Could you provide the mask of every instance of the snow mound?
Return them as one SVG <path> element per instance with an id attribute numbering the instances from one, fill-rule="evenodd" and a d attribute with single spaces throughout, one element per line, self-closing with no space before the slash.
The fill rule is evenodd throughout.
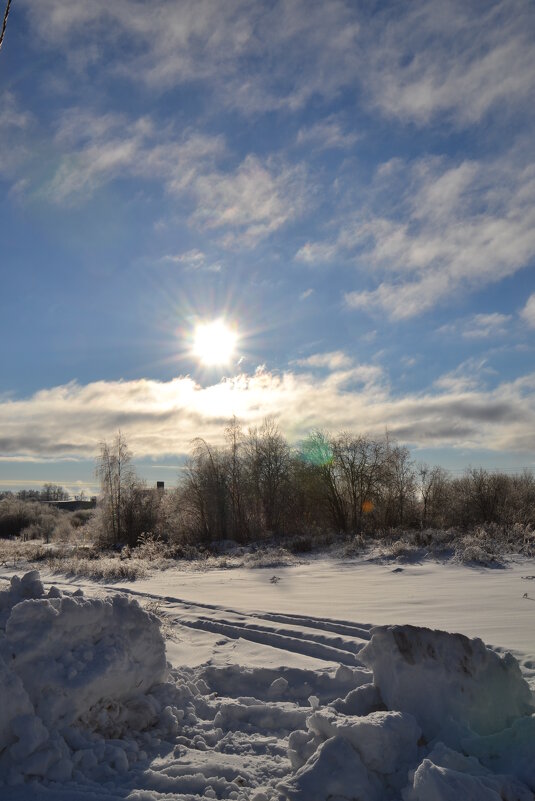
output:
<path id="1" fill-rule="evenodd" d="M 143 610 L 136 601 L 120 595 L 102 599 L 86 599 L 80 590 L 70 594 L 52 587 L 46 594 L 37 570 L 21 577 L 13 577 L 9 587 L 0 594 L 0 781 L 15 783 L 34 777 L 63 781 L 86 769 L 98 775 L 98 765 L 105 765 L 104 776 L 110 770 L 124 772 L 139 751 L 139 746 L 128 736 L 152 726 L 177 727 L 180 713 L 167 703 L 176 687 L 165 684 L 167 673 L 164 643 L 157 618 Z M 125 745 L 107 743 L 105 738 L 125 738 Z"/>
<path id="2" fill-rule="evenodd" d="M 487 648 L 480 639 L 470 639 L 463 635 L 405 625 L 373 628 L 370 642 L 360 651 L 359 658 L 373 670 L 374 682 L 387 708 L 411 713 L 416 717 L 427 740 L 438 737 L 450 745 L 457 746 L 462 736 L 471 733 L 486 735 L 498 732 L 511 725 L 516 719 L 531 714 L 533 708 L 530 688 L 522 676 L 518 662 L 509 652 L 502 657 Z"/>
<path id="3" fill-rule="evenodd" d="M 412 626 L 394 626 L 371 629 L 371 640 L 359 651 L 359 659 L 373 671 L 373 684 L 362 685 L 324 707 L 315 709 L 306 717 L 306 726 L 289 734 L 288 755 L 294 774 L 280 782 L 277 789 L 285 801 L 329 801 L 335 799 L 426 801 L 533 801 L 535 786 L 535 724 L 531 692 L 513 655 L 500 656 L 486 647 L 481 640 Z"/>

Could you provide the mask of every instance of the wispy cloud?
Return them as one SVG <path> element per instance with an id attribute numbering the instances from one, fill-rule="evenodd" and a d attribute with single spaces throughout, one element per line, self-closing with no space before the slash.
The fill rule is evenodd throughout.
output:
<path id="1" fill-rule="evenodd" d="M 491 110 L 498 108 L 501 116 L 535 105 L 535 51 L 532 44 L 535 31 L 535 15 L 533 5 L 529 0 L 505 0 L 491 3 L 469 2 L 462 0 L 430 0 L 423 2 L 400 4 L 394 11 L 389 4 L 372 21 L 364 54 L 369 65 L 364 74 L 370 99 L 384 114 L 425 126 L 438 116 L 447 117 L 457 125 L 465 126 L 480 122 Z"/>
<path id="2" fill-rule="evenodd" d="M 302 127 L 298 132 L 296 141 L 298 145 L 305 145 L 310 146 L 319 150 L 324 149 L 344 149 L 351 148 L 359 138 L 357 134 L 353 131 L 349 131 L 345 129 L 340 119 L 333 114 L 321 121 L 308 126 Z"/>
<path id="3" fill-rule="evenodd" d="M 298 366 L 316 368 L 327 368 L 332 371 L 342 369 L 347 369 L 353 365 L 353 359 L 342 351 L 334 351 L 326 353 L 317 353 L 301 359 L 295 360 L 293 363 Z"/>
<path id="4" fill-rule="evenodd" d="M 98 0 L 88 3 L 83 0 L 42 0 L 38 10 L 30 0 L 24 0 L 36 36 L 40 42 L 62 49 L 72 68 L 80 72 L 100 62 L 105 51 L 108 72 L 158 90 L 186 83 L 209 82 L 214 90 L 212 101 L 239 108 L 247 113 L 282 108 L 298 109 L 316 95 L 328 97 L 352 80 L 357 71 L 358 49 L 356 45 L 359 26 L 354 9 L 341 0 L 332 0 L 328 6 L 318 0 L 294 0 L 271 3 L 248 0 L 185 0 L 179 3 L 155 0 L 148 5 L 141 0 Z"/>
<path id="5" fill-rule="evenodd" d="M 74 108 L 66 111 L 61 118 L 55 138 L 62 152 L 60 164 L 51 181 L 44 189 L 49 198 L 57 202 L 77 200 L 83 202 L 101 185 L 121 175 L 131 175 L 160 181 L 169 193 L 180 193 L 190 188 L 201 174 L 214 169 L 217 161 L 226 154 L 226 146 L 223 138 L 190 131 L 174 138 L 169 131 L 158 132 L 149 116 L 131 121 L 126 115 L 113 113 L 101 115 L 95 112 Z"/>
<path id="6" fill-rule="evenodd" d="M 33 117 L 31 113 L 23 109 L 14 93 L 9 91 L 5 91 L 0 94 L 0 176 L 4 175 L 9 178 L 16 174 L 16 170 L 28 157 L 30 152 L 29 145 L 24 139 L 33 121 Z"/>
<path id="7" fill-rule="evenodd" d="M 198 176 L 193 188 L 198 203 L 192 219 L 203 228 L 229 228 L 233 230 L 224 237 L 224 244 L 232 246 L 237 245 L 253 246 L 260 240 L 281 227 L 288 221 L 301 214 L 305 206 L 305 174 L 303 168 L 278 165 L 271 159 L 263 163 L 255 156 L 249 155 L 233 173 L 210 173 Z"/>
<path id="8" fill-rule="evenodd" d="M 249 154 L 236 166 L 227 166 L 230 156 L 222 135 L 213 136 L 193 131 L 175 137 L 172 131 L 159 131 L 148 116 L 131 121 L 124 115 L 112 114 L 101 115 L 72 108 L 62 116 L 55 139 L 65 152 L 52 180 L 40 191 L 57 203 L 87 200 L 100 186 L 121 176 L 133 176 L 161 184 L 170 195 L 186 198 L 191 204 L 190 224 L 203 230 L 214 229 L 222 232 L 221 243 L 228 247 L 239 246 L 251 247 L 302 213 L 306 204 L 306 172 L 302 166 L 288 164 L 273 156 L 263 159 Z"/>
<path id="9" fill-rule="evenodd" d="M 535 256 L 535 170 L 524 147 L 520 145 L 503 156 L 488 160 L 453 163 L 447 158 L 428 157 L 406 162 L 399 160 L 388 163 L 388 169 L 378 169 L 373 183 L 359 207 L 345 216 L 335 238 L 324 241 L 309 241 L 296 253 L 296 259 L 309 263 L 341 260 L 367 266 L 369 279 L 375 279 L 376 288 L 346 292 L 345 298 L 349 308 L 384 311 L 393 319 L 406 319 L 421 314 L 461 291 L 472 291 L 512 275 L 530 263 Z"/>
<path id="10" fill-rule="evenodd" d="M 486 389 L 474 376 L 473 366 L 465 366 L 436 383 L 433 391 L 396 396 L 391 393 L 375 365 L 348 365 L 331 354 L 324 354 L 324 363 L 329 371 L 322 379 L 310 364 L 302 371 L 270 372 L 262 369 L 203 387 L 188 377 L 179 377 L 167 382 L 148 380 L 113 382 L 100 381 L 84 385 L 74 383 L 40 391 L 29 398 L 0 402 L 0 452 L 7 456 L 90 457 L 96 452 L 100 439 L 109 437 L 120 427 L 138 457 L 187 453 L 192 438 L 200 435 L 216 441 L 221 437 L 225 421 L 235 414 L 246 426 L 257 424 L 265 414 L 275 416 L 288 436 L 295 441 L 317 426 L 333 430 L 346 429 L 377 435 L 384 433 L 385 426 L 403 441 L 422 446 L 444 445 L 526 451 L 535 446 L 535 373 Z M 485 371 L 485 364 L 476 368 Z"/>
<path id="11" fill-rule="evenodd" d="M 520 313 L 521 318 L 527 323 L 529 327 L 535 328 L 535 293 L 531 294 L 523 308 Z"/>
<path id="12" fill-rule="evenodd" d="M 488 4 L 458 0 L 425 0 L 415 3 L 387 4 L 385 8 L 336 0 L 277 0 L 271 3 L 254 0 L 185 0 L 179 3 L 155 0 L 148 4 L 140 0 L 93 0 L 90 4 L 84 0 L 23 0 L 39 42 L 61 49 L 73 70 L 79 71 L 105 63 L 108 73 L 142 83 L 154 90 L 189 83 L 210 82 L 214 101 L 252 113 L 274 109 L 299 109 L 316 97 L 330 100 L 343 89 L 363 88 L 379 113 L 426 125 L 439 115 L 450 117 L 457 125 L 472 125 L 499 105 L 501 114 L 533 104 L 535 57 L 532 45 L 535 28 L 535 15 L 530 0 L 506 0 Z"/>
<path id="13" fill-rule="evenodd" d="M 206 254 L 198 249 L 194 248 L 179 254 L 167 254 L 158 259 L 159 263 L 175 265 L 185 268 L 186 270 L 197 271 L 199 270 L 216 273 L 220 272 L 224 268 L 220 262 L 210 260 Z"/>
<path id="14" fill-rule="evenodd" d="M 495 312 L 483 314 L 475 314 L 469 318 L 455 321 L 442 326 L 436 332 L 448 335 L 460 336 L 469 340 L 486 340 L 495 337 L 502 337 L 507 333 L 509 324 L 512 319 L 511 315 Z"/>

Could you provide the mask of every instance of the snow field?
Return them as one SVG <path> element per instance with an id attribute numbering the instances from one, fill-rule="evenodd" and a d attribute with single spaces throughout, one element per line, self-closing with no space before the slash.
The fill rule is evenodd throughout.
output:
<path id="1" fill-rule="evenodd" d="M 535 786 L 535 729 L 531 691 L 514 657 L 488 649 L 481 640 L 415 626 L 373 626 L 294 612 L 250 612 L 125 588 L 126 595 L 89 599 L 103 590 L 85 582 L 85 596 L 65 589 L 45 589 L 36 573 L 15 581 L 0 595 L 0 650 L 5 662 L 0 674 L 0 701 L 12 710 L 0 720 L 0 780 L 2 801 L 57 800 L 199 801 L 208 798 L 241 801 L 494 801 L 533 801 Z M 171 637 L 166 644 L 174 668 L 166 668 L 158 621 L 130 598 L 134 595 L 157 606 Z M 21 675 L 4 656 L 16 647 L 21 658 Z M 32 650 L 40 672 L 26 670 Z M 46 756 L 54 746 L 61 753 L 54 763 Z"/>

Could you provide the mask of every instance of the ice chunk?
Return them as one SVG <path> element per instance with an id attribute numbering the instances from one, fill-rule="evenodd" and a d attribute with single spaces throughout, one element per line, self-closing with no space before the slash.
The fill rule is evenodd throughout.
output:
<path id="1" fill-rule="evenodd" d="M 6 664 L 0 652 L 0 706 L 1 710 L 0 719 L 0 752 L 16 740 L 17 736 L 13 728 L 13 721 L 22 716 L 34 714 L 34 709 L 20 679 Z M 2 644 L 0 640 L 0 649 Z"/>
<path id="2" fill-rule="evenodd" d="M 507 777 L 493 776 L 477 776 L 445 767 L 438 766 L 429 759 L 424 759 L 416 771 L 414 777 L 413 787 L 406 791 L 403 796 L 405 801 L 481 801 L 533 801 L 533 795 L 528 789 L 514 782 Z"/>
<path id="3" fill-rule="evenodd" d="M 336 711 L 351 715 L 366 715 L 371 712 L 384 710 L 385 708 L 381 696 L 376 686 L 371 684 L 367 684 L 350 691 L 344 699 L 336 699 L 331 705 Z"/>
<path id="4" fill-rule="evenodd" d="M 120 595 L 103 600 L 88 600 L 70 597 L 25 600 L 15 605 L 7 621 L 3 649 L 9 656 L 10 669 L 20 678 L 36 712 L 47 725 L 69 725 L 102 701 L 121 701 L 129 699 L 134 693 L 145 692 L 166 678 L 165 645 L 156 619 L 140 608 L 137 602 Z"/>

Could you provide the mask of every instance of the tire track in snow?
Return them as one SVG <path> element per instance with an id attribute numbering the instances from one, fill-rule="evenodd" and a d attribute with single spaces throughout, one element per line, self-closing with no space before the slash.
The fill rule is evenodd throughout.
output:
<path id="1" fill-rule="evenodd" d="M 192 601 L 167 595 L 162 595 L 120 586 L 98 585 L 92 582 L 79 582 L 78 585 L 92 591 L 96 588 L 112 592 L 120 592 L 160 603 L 174 622 L 187 628 L 201 630 L 224 636 L 230 639 L 241 639 L 328 662 L 341 664 L 353 667 L 362 667 L 357 654 L 370 637 L 368 624 L 356 624 L 349 621 L 292 614 L 264 612 L 247 612 L 213 604 Z M 287 628 L 273 627 L 264 624 L 271 622 Z M 212 613 L 211 617 L 206 616 L 206 612 Z"/>
<path id="2" fill-rule="evenodd" d="M 306 639 L 312 642 L 339 650 L 344 651 L 348 651 L 357 654 L 364 645 L 364 642 L 359 642 L 353 637 L 345 637 L 337 636 L 335 631 L 332 637 L 328 631 L 323 634 L 316 634 L 317 627 L 309 626 L 305 623 L 301 623 L 301 629 L 289 628 L 290 623 L 286 621 L 282 621 L 283 625 L 289 627 L 282 629 L 260 624 L 255 620 L 266 620 L 263 616 L 252 612 L 249 621 L 247 618 L 236 621 L 221 618 L 217 619 L 220 623 L 235 626 L 241 625 L 244 629 L 276 634 L 299 639 L 305 638 L 303 628 L 313 628 L 312 632 L 306 632 Z M 199 620 L 211 620 L 213 619 L 200 615 Z M 256 622 L 250 622 L 251 619 Z"/>
<path id="3" fill-rule="evenodd" d="M 373 624 L 355 624 L 348 621 L 318 617 L 312 617 L 296 614 L 274 613 L 255 613 L 255 617 L 276 622 L 301 625 L 311 628 L 316 628 L 327 631 L 361 639 L 368 641 L 371 637 L 369 629 L 373 628 Z"/>
<path id="4" fill-rule="evenodd" d="M 243 639 L 326 661 L 338 663 L 350 666 L 362 666 L 354 652 L 344 650 L 303 637 L 289 636 L 272 630 L 260 629 L 227 622 L 200 617 L 196 619 L 180 619 L 181 624 L 190 628 L 199 629 L 219 634 L 235 639 Z"/>
<path id="5" fill-rule="evenodd" d="M 189 628 L 220 634 L 231 639 L 243 639 L 325 661 L 338 663 L 354 667 L 362 666 L 356 655 L 370 637 L 368 625 L 356 625 L 349 622 L 280 613 L 247 612 L 217 605 L 198 602 L 193 602 L 171 596 L 161 596 L 128 588 L 115 588 L 127 593 L 156 600 L 166 604 L 174 616 L 178 610 L 177 622 Z M 300 626 L 302 630 L 291 629 L 284 631 L 257 623 L 260 620 L 278 622 L 287 626 L 294 624 Z M 196 609 L 233 617 L 237 620 L 197 614 Z M 306 628 L 324 631 L 322 636 L 302 629 Z"/>

